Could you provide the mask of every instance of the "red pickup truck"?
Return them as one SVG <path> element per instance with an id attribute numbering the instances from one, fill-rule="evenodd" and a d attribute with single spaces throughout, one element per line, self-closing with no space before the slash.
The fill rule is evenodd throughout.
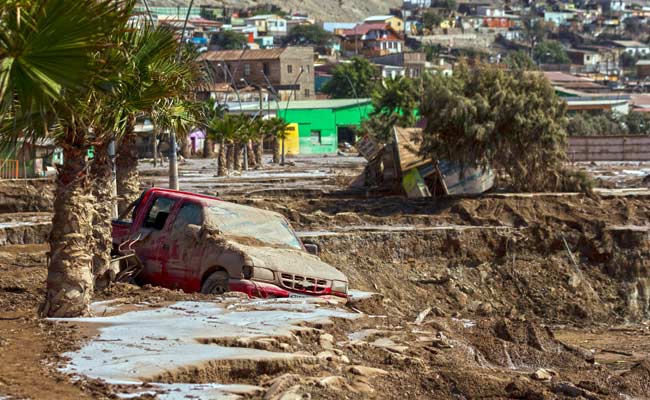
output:
<path id="1" fill-rule="evenodd" d="M 125 242 L 133 242 L 132 247 L 144 267 L 136 278 L 139 283 L 146 283 L 190 292 L 221 293 L 228 291 L 239 291 L 255 297 L 287 297 L 305 295 L 326 295 L 347 296 L 348 281 L 345 275 L 316 256 L 317 246 L 303 244 L 286 220 L 280 214 L 224 201 L 214 197 L 167 189 L 153 188 L 146 191 L 117 219 L 113 221 L 113 243 L 116 250 Z"/>

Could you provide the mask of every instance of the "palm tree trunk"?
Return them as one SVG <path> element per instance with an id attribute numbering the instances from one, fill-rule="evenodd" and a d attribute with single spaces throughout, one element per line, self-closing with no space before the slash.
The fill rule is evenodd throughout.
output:
<path id="1" fill-rule="evenodd" d="M 181 137 L 180 142 L 179 140 L 180 153 L 183 158 L 188 159 L 191 155 L 191 148 L 190 141 L 187 135 L 184 135 L 184 137 Z"/>
<path id="2" fill-rule="evenodd" d="M 247 146 L 248 162 L 248 167 L 255 167 L 256 165 L 256 159 L 254 155 L 254 150 L 253 141 L 248 141 L 246 145 Z"/>
<path id="3" fill-rule="evenodd" d="M 210 139 L 206 138 L 204 139 L 203 148 L 203 158 L 213 158 L 214 156 L 214 149 L 213 151 L 214 142 Z"/>
<path id="4" fill-rule="evenodd" d="M 94 240 L 94 248 L 92 257 L 93 267 L 93 273 L 95 280 L 95 288 L 100 289 L 107 287 L 111 280 L 108 273 L 110 267 L 110 263 L 112 246 L 112 226 L 111 224 L 114 200 L 113 195 L 113 183 L 112 163 L 108 153 L 108 142 L 95 146 L 94 158 L 90 170 L 92 181 L 92 193 L 94 196 L 93 206 L 95 211 L 92 219 L 92 236 Z"/>
<path id="5" fill-rule="evenodd" d="M 276 135 L 273 140 L 273 163 L 276 164 L 280 162 L 281 154 L 281 150 L 280 141 L 278 137 Z"/>
<path id="6" fill-rule="evenodd" d="M 263 154 L 264 138 L 263 136 L 259 138 L 259 139 L 255 145 L 254 153 L 255 155 L 255 161 L 256 165 L 259 169 L 263 167 Z"/>
<path id="7" fill-rule="evenodd" d="M 118 148 L 118 153 L 116 161 L 117 175 L 118 213 L 120 214 L 134 201 L 140 196 L 139 180 L 139 176 L 137 168 L 138 162 L 136 143 L 136 135 L 134 131 L 135 122 L 135 118 L 130 117 L 125 130 L 125 133 Z"/>
<path id="8" fill-rule="evenodd" d="M 219 146 L 218 157 L 218 170 L 217 175 L 220 176 L 226 176 L 227 174 L 226 148 L 226 146 L 225 141 L 222 140 Z"/>
<path id="9" fill-rule="evenodd" d="M 93 200 L 88 182 L 86 153 L 88 148 L 83 144 L 85 135 L 70 131 L 63 142 L 63 163 L 58 172 L 54 205 L 54 213 L 49 240 L 50 250 L 48 270 L 46 299 L 40 309 L 40 315 L 52 317 L 73 317 L 88 314 L 93 291 L 92 248 L 90 244 L 93 207 Z"/>
<path id="10" fill-rule="evenodd" d="M 233 147 L 234 147 L 234 167 L 237 171 L 241 171 L 243 167 L 243 145 L 240 143 L 235 143 Z"/>
<path id="11" fill-rule="evenodd" d="M 229 172 L 230 171 L 234 170 L 234 164 L 235 166 L 234 159 L 234 152 L 235 154 L 234 144 L 230 143 L 228 143 L 226 149 L 226 168 Z"/>

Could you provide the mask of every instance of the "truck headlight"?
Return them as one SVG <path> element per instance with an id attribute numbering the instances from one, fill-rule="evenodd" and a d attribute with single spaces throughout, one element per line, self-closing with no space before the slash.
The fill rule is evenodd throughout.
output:
<path id="1" fill-rule="evenodd" d="M 332 283 L 332 292 L 336 292 L 340 293 L 347 294 L 348 286 L 347 282 L 335 280 Z"/>
<path id="2" fill-rule="evenodd" d="M 272 282 L 274 279 L 274 272 L 266 268 L 254 267 L 252 275 L 255 279 L 259 280 L 268 281 Z"/>

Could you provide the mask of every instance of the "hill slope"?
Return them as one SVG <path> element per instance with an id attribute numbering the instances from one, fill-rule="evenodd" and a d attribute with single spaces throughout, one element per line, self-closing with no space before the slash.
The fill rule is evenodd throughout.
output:
<path id="1" fill-rule="evenodd" d="M 319 21 L 330 21 L 351 22 L 360 20 L 371 15 L 387 14 L 390 7 L 397 7 L 402 4 L 402 0 L 263 0 L 259 1 L 253 0 L 198 0 L 194 2 L 194 6 L 207 5 L 225 5 L 231 7 L 242 7 L 253 6 L 267 3 L 277 5 L 286 11 L 297 12 L 295 11 L 305 12 Z M 186 0 L 149 0 L 149 6 L 187 6 L 190 2 Z"/>

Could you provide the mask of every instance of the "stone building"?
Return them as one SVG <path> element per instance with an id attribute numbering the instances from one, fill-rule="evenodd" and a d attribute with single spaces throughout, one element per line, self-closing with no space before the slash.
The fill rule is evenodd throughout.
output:
<path id="1" fill-rule="evenodd" d="M 237 87 L 246 87 L 250 86 L 263 88 L 280 100 L 302 100 L 315 98 L 314 81 L 314 50 L 310 47 L 287 47 L 275 49 L 208 51 L 200 55 L 199 60 L 207 63 L 212 83 L 228 83 Z"/>

